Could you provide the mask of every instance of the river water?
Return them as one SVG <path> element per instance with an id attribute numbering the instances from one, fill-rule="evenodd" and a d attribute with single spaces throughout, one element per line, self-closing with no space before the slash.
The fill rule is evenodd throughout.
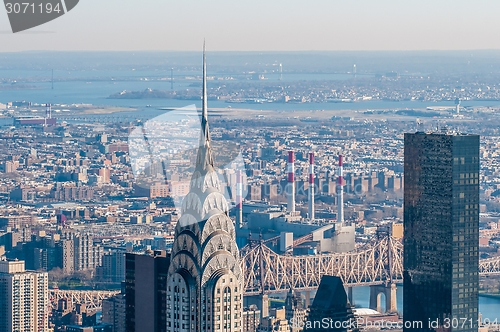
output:
<path id="1" fill-rule="evenodd" d="M 500 322 L 500 298 L 492 298 L 480 296 L 479 299 L 479 310 L 483 317 L 483 320 L 487 318 L 491 321 L 498 320 L 496 321 Z M 361 286 L 359 287 L 353 287 L 353 295 L 354 305 L 359 308 L 369 308 L 370 286 Z M 397 289 L 397 307 L 399 312 L 402 313 L 403 311 L 403 288 L 400 284 Z"/>
<path id="2" fill-rule="evenodd" d="M 93 71 L 65 72 L 57 72 L 55 76 L 68 81 L 56 81 L 51 90 L 50 73 L 46 71 L 27 71 L 0 70 L 0 78 L 20 79 L 28 77 L 39 81 L 32 83 L 22 83 L 32 87 L 32 89 L 11 89 L 10 84 L 0 84 L 0 103 L 26 100 L 34 103 L 71 104 L 79 103 L 138 108 L 141 113 L 148 104 L 153 108 L 170 107 L 182 107 L 193 104 L 201 107 L 201 100 L 137 99 L 106 99 L 111 95 L 125 90 L 130 91 L 142 91 L 146 89 L 170 90 L 170 81 L 150 80 L 162 77 L 169 78 L 169 73 L 161 73 L 154 71 L 121 71 L 97 72 Z M 221 101 L 211 100 L 208 105 L 212 108 L 242 108 L 258 110 L 275 110 L 279 111 L 300 110 L 350 110 L 423 108 L 435 106 L 454 106 L 454 101 L 434 102 L 406 101 L 391 102 L 387 101 L 368 101 L 348 103 L 274 103 L 252 104 L 228 103 Z M 340 80 L 350 77 L 344 74 L 294 74 L 283 79 L 288 80 L 317 80 L 321 79 Z M 461 106 L 500 106 L 500 101 L 463 101 Z M 202 83 L 198 80 L 185 81 L 175 82 L 174 89 L 187 89 L 191 83 Z M 196 90 L 202 87 L 189 87 Z M 190 73 L 181 73 L 185 75 Z"/>

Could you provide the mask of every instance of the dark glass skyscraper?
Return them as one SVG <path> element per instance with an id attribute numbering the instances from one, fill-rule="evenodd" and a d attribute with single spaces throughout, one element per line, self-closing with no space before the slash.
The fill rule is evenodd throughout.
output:
<path id="1" fill-rule="evenodd" d="M 479 203 L 479 135 L 472 135 L 418 132 L 414 134 L 405 134 L 404 141 L 404 309 L 405 331 L 478 331 L 478 283 Z M 418 322 L 422 322 L 422 327 L 417 326 Z"/>
<path id="2" fill-rule="evenodd" d="M 167 275 L 170 262 L 170 255 L 162 251 L 155 251 L 148 254 L 140 254 L 126 253 L 126 269 L 125 292 L 126 299 L 125 308 L 126 321 L 125 324 L 127 332 L 168 332 L 166 316 L 166 303 Z"/>

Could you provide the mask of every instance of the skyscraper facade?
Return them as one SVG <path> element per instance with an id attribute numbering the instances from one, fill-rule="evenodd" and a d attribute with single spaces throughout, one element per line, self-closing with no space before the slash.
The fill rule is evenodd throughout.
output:
<path id="1" fill-rule="evenodd" d="M 48 274 L 45 272 L 40 273 L 32 271 L 26 271 L 24 261 L 0 261 L 0 332 L 44 332 L 48 331 L 48 301 L 49 297 L 48 288 Z"/>
<path id="2" fill-rule="evenodd" d="M 126 253 L 125 294 L 126 303 L 125 304 L 125 327 L 127 332 L 140 332 L 144 331 L 153 332 L 167 332 L 171 330 L 167 329 L 166 304 L 167 275 L 170 262 L 170 256 L 164 251 L 155 251 L 147 254 L 140 254 Z"/>
<path id="3" fill-rule="evenodd" d="M 203 60 L 203 100 L 201 124 L 201 134 L 195 169 L 190 184 L 190 191 L 183 200 L 181 215 L 176 227 L 167 284 L 167 330 L 172 332 L 189 331 L 222 331 L 229 332 L 242 330 L 242 274 L 239 261 L 239 252 L 236 242 L 235 226 L 228 215 L 228 204 L 223 194 L 220 181 L 215 168 L 210 143 L 211 143 L 208 122 L 206 78 L 206 58 L 204 49 Z"/>
<path id="4" fill-rule="evenodd" d="M 418 132 L 413 134 L 405 134 L 404 143 L 404 309 L 405 331 L 477 331 L 478 302 L 479 186 L 479 135 L 472 135 Z M 422 327 L 416 326 L 421 321 Z"/>

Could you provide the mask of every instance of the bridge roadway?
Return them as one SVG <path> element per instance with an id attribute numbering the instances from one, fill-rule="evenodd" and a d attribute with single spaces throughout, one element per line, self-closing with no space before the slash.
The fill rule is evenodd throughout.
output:
<path id="1" fill-rule="evenodd" d="M 277 254 L 263 243 L 245 246 L 241 251 L 242 260 L 241 266 L 244 277 L 245 296 L 278 293 L 282 293 L 292 288 L 298 291 L 316 290 L 323 275 L 335 275 L 340 277 L 346 287 L 389 284 L 390 283 L 402 283 L 403 275 L 403 245 L 400 240 L 390 237 L 386 237 L 373 242 L 353 252 L 338 254 L 324 254 L 297 256 Z M 57 299 L 66 298 L 71 298 L 74 303 L 86 303 L 93 308 L 100 308 L 103 299 L 119 293 L 118 291 L 68 291 L 51 289 L 51 302 L 57 304 Z M 479 267 L 480 276 L 493 275 L 500 275 L 500 257 L 480 260 Z"/>

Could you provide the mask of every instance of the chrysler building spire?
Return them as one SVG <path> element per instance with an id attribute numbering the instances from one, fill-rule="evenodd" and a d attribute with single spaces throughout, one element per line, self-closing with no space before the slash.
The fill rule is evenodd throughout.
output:
<path id="1" fill-rule="evenodd" d="M 206 56 L 205 41 L 203 47 L 203 74 L 202 82 L 202 109 L 201 130 L 201 134 L 197 162 L 196 166 L 197 170 L 203 174 L 203 170 L 206 171 L 210 165 L 212 169 L 214 165 L 214 160 L 212 154 L 210 146 L 210 137 L 208 119 L 207 92 L 206 82 L 207 78 L 206 71 Z"/>
<path id="2" fill-rule="evenodd" d="M 205 141 L 208 143 L 210 140 L 208 121 L 208 115 L 207 98 L 206 75 L 206 55 L 205 42 L 204 40 L 203 49 L 203 68 L 202 99 L 202 135 L 204 135 Z"/>

